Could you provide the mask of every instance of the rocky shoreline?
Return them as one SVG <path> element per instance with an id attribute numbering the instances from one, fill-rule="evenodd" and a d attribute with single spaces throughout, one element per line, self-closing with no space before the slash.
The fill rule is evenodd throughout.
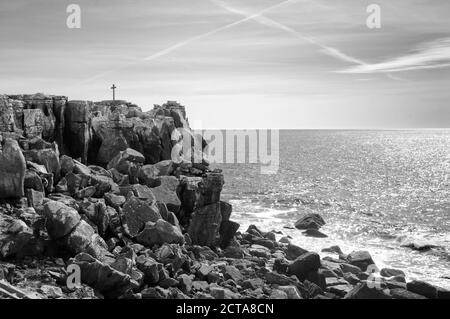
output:
<path id="1" fill-rule="evenodd" d="M 369 252 L 357 251 L 345 254 L 335 245 L 325 251 L 335 253 L 336 258 L 324 257 L 292 244 L 286 236 L 277 241 L 275 232 L 265 232 L 252 225 L 245 231 L 239 232 L 239 224 L 231 220 L 232 206 L 219 198 L 225 179 L 220 169 L 210 169 L 206 156 L 193 145 L 200 144 L 203 150 L 207 143 L 191 131 L 184 107 L 173 100 L 144 113 L 137 105 L 124 101 L 72 101 L 63 96 L 35 95 L 0 95 L 0 292 L 0 298 L 52 298 L 215 299 L 341 299 L 450 299 L 450 292 L 421 281 L 407 281 L 403 272 L 395 269 L 376 269 Z M 296 226 L 316 233 L 324 221 L 318 216 L 306 216 Z M 190 143 L 189 153 L 181 145 L 187 136 Z"/>

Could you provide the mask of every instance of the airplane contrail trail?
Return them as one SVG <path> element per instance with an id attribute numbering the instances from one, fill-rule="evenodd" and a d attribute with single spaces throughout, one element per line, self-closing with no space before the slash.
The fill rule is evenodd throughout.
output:
<path id="1" fill-rule="evenodd" d="M 101 73 L 86 79 L 77 84 L 82 84 L 90 82 L 96 79 L 139 63 L 147 61 L 151 61 L 168 54 L 176 50 L 193 42 L 210 36 L 217 33 L 233 27 L 237 25 L 241 24 L 247 21 L 255 19 L 263 14 L 287 4 L 295 1 L 293 0 L 286 0 L 274 5 L 266 8 L 254 14 L 250 15 L 246 15 L 246 17 L 208 32 L 201 34 L 180 42 L 160 51 L 136 61 L 125 64 L 120 67 Z"/>
<path id="2" fill-rule="evenodd" d="M 221 0 L 209 0 L 212 2 L 226 10 L 240 15 L 246 16 L 250 19 L 254 20 L 264 25 L 279 29 L 284 31 L 298 38 L 306 41 L 321 48 L 323 53 L 338 59 L 342 61 L 354 63 L 360 65 L 364 65 L 368 64 L 361 60 L 346 54 L 337 49 L 323 44 L 311 37 L 303 34 L 289 27 L 271 19 L 266 17 L 261 14 L 250 16 L 245 12 L 228 6 Z"/>

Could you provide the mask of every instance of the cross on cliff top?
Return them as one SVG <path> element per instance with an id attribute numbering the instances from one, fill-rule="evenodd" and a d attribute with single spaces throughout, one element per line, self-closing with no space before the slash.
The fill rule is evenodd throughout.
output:
<path id="1" fill-rule="evenodd" d="M 114 83 L 111 88 L 113 91 L 113 102 L 115 99 L 115 89 L 117 88 Z"/>

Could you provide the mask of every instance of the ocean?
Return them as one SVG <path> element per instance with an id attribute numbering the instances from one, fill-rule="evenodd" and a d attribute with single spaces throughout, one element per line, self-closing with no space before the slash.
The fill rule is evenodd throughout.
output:
<path id="1" fill-rule="evenodd" d="M 372 255 L 378 267 L 390 267 L 404 270 L 409 280 L 415 279 L 424 280 L 444 288 L 450 288 L 450 130 L 284 130 L 279 133 L 279 153 L 280 163 L 278 173 L 270 175 L 262 175 L 258 164 L 214 164 L 224 170 L 225 182 L 222 198 L 233 205 L 232 219 L 241 224 L 240 231 L 245 231 L 251 223 L 266 231 L 274 230 L 283 232 L 278 237 L 289 235 L 294 243 L 306 249 L 319 252 L 326 247 L 338 244 L 346 254 L 354 250 L 368 250 Z M 292 229 L 296 220 L 305 213 L 319 213 L 327 223 L 321 230 L 328 238 L 313 238 L 304 236 L 300 230 Z M 425 252 L 416 251 L 401 246 L 412 242 L 431 244 L 438 247 Z"/>

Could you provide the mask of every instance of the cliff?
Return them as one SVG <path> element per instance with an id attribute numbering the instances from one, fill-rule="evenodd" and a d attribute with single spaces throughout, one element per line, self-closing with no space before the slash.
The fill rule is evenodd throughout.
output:
<path id="1" fill-rule="evenodd" d="M 276 231 L 265 232 L 252 225 L 243 233 L 238 232 L 239 224 L 230 220 L 232 206 L 220 200 L 224 179 L 220 170 L 211 170 L 201 148 L 207 143 L 191 132 L 184 107 L 172 100 L 145 113 L 137 106 L 125 101 L 72 101 L 63 96 L 35 95 L 0 95 L 0 298 L 6 298 L 217 298 L 221 299 L 260 298 L 300 299 L 305 298 L 450 298 L 449 292 L 420 281 L 406 282 L 404 273 L 400 270 L 382 268 L 380 277 L 373 276 L 374 262 L 368 252 L 358 251 L 346 255 L 335 245 L 327 251 L 338 254 L 337 258 L 324 257 L 292 244 L 286 236 L 276 241 Z M 307 229 L 325 224 L 319 217 L 311 222 L 307 217 L 302 223 Z"/>

